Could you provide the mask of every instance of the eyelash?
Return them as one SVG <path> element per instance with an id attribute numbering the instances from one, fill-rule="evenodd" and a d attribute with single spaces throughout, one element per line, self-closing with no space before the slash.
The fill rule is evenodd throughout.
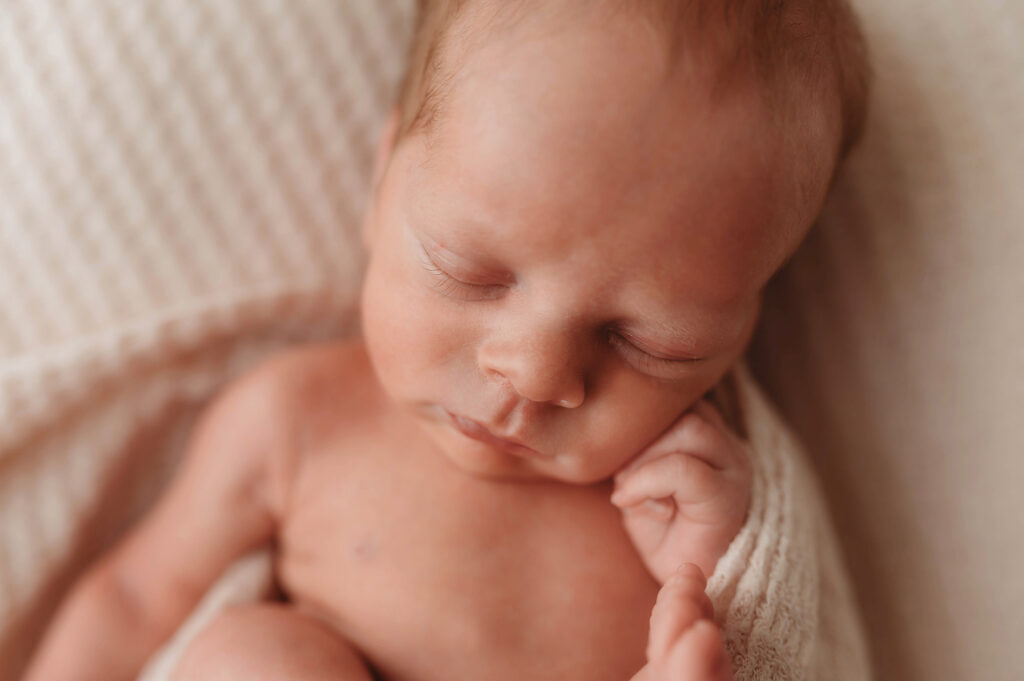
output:
<path id="1" fill-rule="evenodd" d="M 422 263 L 425 270 L 436 278 L 434 288 L 443 295 L 466 302 L 491 299 L 495 296 L 486 296 L 479 298 L 472 298 L 466 295 L 466 291 L 482 291 L 491 290 L 497 293 L 506 288 L 502 285 L 486 285 L 464 282 L 454 277 L 441 269 L 426 256 Z"/>
<path id="2" fill-rule="evenodd" d="M 681 359 L 671 359 L 655 356 L 639 348 L 616 332 L 610 330 L 607 335 L 610 343 L 614 347 L 624 348 L 626 352 L 635 356 L 645 369 L 660 369 L 677 370 L 701 362 L 703 358 Z"/>
<path id="3" fill-rule="evenodd" d="M 425 270 L 436 278 L 434 288 L 447 297 L 456 298 L 463 301 L 469 301 L 491 299 L 490 295 L 483 298 L 471 298 L 464 294 L 468 291 L 487 290 L 501 290 L 507 288 L 503 285 L 475 284 L 462 281 L 447 273 L 430 260 L 428 255 L 422 263 Z M 615 347 L 624 349 L 626 353 L 634 356 L 641 366 L 642 370 L 654 371 L 675 370 L 700 362 L 702 358 L 686 359 L 670 359 L 654 356 L 644 351 L 614 331 L 608 331 L 606 335 L 610 344 Z"/>

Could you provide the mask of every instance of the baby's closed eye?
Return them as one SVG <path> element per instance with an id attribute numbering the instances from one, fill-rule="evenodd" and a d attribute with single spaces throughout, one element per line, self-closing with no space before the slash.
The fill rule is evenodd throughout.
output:
<path id="1" fill-rule="evenodd" d="M 492 300 L 502 295 L 508 286 L 504 284 L 497 284 L 472 281 L 472 275 L 459 273 L 459 277 L 441 268 L 429 255 L 423 248 L 421 262 L 424 269 L 435 278 L 433 285 L 435 289 L 445 296 L 466 302 L 482 300 Z"/>

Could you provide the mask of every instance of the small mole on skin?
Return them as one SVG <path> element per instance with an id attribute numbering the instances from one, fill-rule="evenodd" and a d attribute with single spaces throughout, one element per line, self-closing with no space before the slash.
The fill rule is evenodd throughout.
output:
<path id="1" fill-rule="evenodd" d="M 378 548 L 376 539 L 372 536 L 364 536 L 352 545 L 351 552 L 352 558 L 361 561 L 367 561 L 375 556 Z"/>

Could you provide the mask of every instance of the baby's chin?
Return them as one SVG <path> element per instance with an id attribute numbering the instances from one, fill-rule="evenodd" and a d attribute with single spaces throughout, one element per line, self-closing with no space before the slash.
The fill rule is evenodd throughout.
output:
<path id="1" fill-rule="evenodd" d="M 443 449 L 443 456 L 462 471 L 475 477 L 498 481 L 537 481 L 551 479 L 548 475 L 534 469 L 523 461 L 514 459 L 510 455 L 494 452 L 472 453 Z"/>

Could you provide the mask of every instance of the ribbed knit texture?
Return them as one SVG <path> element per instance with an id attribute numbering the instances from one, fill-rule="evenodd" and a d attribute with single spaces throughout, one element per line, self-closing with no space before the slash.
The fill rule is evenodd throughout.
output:
<path id="1" fill-rule="evenodd" d="M 284 344 L 352 332 L 362 261 L 356 230 L 367 197 L 372 147 L 401 69 L 412 3 L 374 0 L 6 0 L 0 14 L 0 681 L 14 679 L 60 598 L 80 570 L 143 512 L 172 471 L 196 412 L 225 381 Z M 709 584 L 741 679 L 812 679 L 822 663 L 836 681 L 864 679 L 863 650 L 826 517 L 798 447 L 743 371 L 742 409 L 758 450 L 752 517 Z"/>
<path id="2" fill-rule="evenodd" d="M 362 260 L 356 230 L 367 196 L 373 147 L 402 68 L 412 3 L 369 0 L 5 0 L 0 6 L 0 679 L 13 679 L 73 575 L 109 544 L 149 502 L 170 471 L 194 413 L 225 380 L 283 344 L 351 331 Z"/>

